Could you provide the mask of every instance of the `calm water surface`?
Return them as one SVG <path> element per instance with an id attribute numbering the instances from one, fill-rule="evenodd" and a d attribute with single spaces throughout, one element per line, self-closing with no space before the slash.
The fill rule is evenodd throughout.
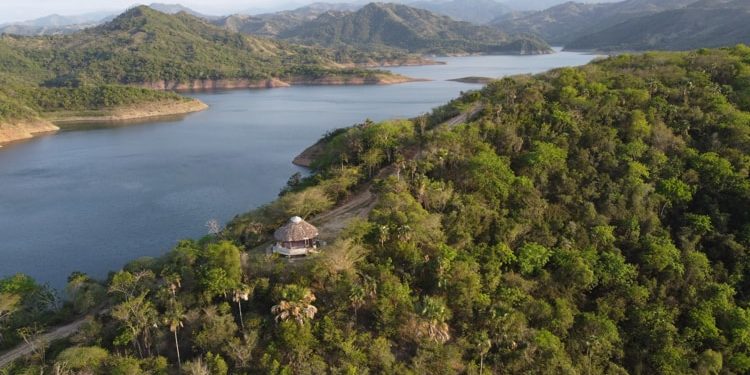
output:
<path id="1" fill-rule="evenodd" d="M 496 56 L 445 58 L 447 65 L 395 68 L 394 72 L 434 81 L 389 86 L 299 87 L 268 90 L 220 92 L 194 95 L 211 106 L 209 110 L 182 118 L 119 126 L 101 124 L 61 132 L 0 148 L 0 278 L 22 271 L 59 289 L 72 271 L 83 271 L 98 278 L 136 258 L 163 254 L 181 238 L 198 237 L 206 233 L 205 222 L 214 218 L 224 223 L 236 215 L 273 200 L 290 175 L 300 169 L 290 163 L 293 158 L 327 131 L 359 122 L 367 118 L 377 120 L 418 115 L 446 102 L 461 93 L 481 86 L 445 81 L 468 76 L 498 77 L 512 74 L 541 72 L 555 67 L 585 64 L 595 56 L 571 53 L 560 53 L 546 56 Z"/>

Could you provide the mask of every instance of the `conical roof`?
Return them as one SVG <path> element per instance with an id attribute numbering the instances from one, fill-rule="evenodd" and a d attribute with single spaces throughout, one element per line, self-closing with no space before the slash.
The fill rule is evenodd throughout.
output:
<path id="1" fill-rule="evenodd" d="M 308 223 L 298 216 L 296 216 L 291 218 L 286 225 L 276 230 L 274 236 L 277 241 L 285 242 L 302 241 L 316 238 L 319 234 L 318 229 L 314 226 Z"/>

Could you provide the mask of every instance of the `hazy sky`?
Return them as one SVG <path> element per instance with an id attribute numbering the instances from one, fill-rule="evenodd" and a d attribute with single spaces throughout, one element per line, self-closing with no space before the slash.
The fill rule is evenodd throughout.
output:
<path id="1" fill-rule="evenodd" d="M 225 15 L 238 12 L 247 12 L 254 14 L 294 8 L 315 2 L 357 2 L 357 0 L 0 0 L 0 24 L 5 23 L 29 20 L 53 14 L 72 15 L 101 12 L 118 12 L 137 4 L 147 4 L 155 2 L 164 3 L 179 3 L 201 13 L 212 15 Z M 534 4 L 534 8 L 543 8 L 569 0 L 501 0 L 500 2 L 514 3 L 517 9 L 524 9 L 526 5 Z M 578 0 L 576 1 L 591 2 L 616 1 L 618 0 Z M 387 2 L 395 0 L 371 0 Z"/>
<path id="2" fill-rule="evenodd" d="M 184 0 L 175 1 L 147 0 L 143 1 L 133 0 L 0 0 L 0 23 L 33 19 L 52 14 L 72 15 L 92 12 L 109 11 L 118 11 L 139 3 L 146 4 L 154 2 L 169 3 L 179 3 L 200 12 L 208 14 L 226 14 L 239 11 L 254 9 L 258 11 L 285 9 L 291 8 L 313 2 L 312 0 Z M 326 0 L 326 2 L 343 2 L 343 0 Z"/>

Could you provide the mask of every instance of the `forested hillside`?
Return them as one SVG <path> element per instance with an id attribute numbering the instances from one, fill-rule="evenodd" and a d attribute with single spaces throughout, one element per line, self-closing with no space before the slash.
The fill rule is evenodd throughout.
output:
<path id="1" fill-rule="evenodd" d="M 380 49 L 393 48 L 414 53 L 429 54 L 493 53 L 520 54 L 537 54 L 550 52 L 549 46 L 543 41 L 533 36 L 505 34 L 489 27 L 479 26 L 466 22 L 461 22 L 424 10 L 398 4 L 371 3 L 356 12 L 327 12 L 312 20 L 279 34 L 281 38 L 303 43 L 334 47 L 344 45 L 367 49 Z"/>
<path id="2" fill-rule="evenodd" d="M 10 374 L 63 369 L 101 374 L 181 371 L 193 374 L 259 373 L 280 374 L 365 373 L 428 374 L 526 373 L 541 374 L 747 374 L 750 366 L 750 48 L 742 45 L 728 49 L 618 56 L 581 67 L 560 69 L 537 76 L 505 77 L 415 120 L 362 124 L 327 135 L 313 177 L 292 180 L 277 202 L 236 218 L 225 230 L 197 241 L 182 241 L 162 259 L 142 259 L 111 275 L 104 286 L 80 274 L 71 276 L 64 313 L 88 311 L 106 301 L 104 309 L 75 336 L 7 369 Z M 378 200 L 366 219 L 356 220 L 315 257 L 292 262 L 264 254 L 263 248 L 276 228 L 295 213 L 311 218 L 367 188 Z M 50 320 L 55 306 L 26 279 L 19 277 L 1 282 L 4 343 L 31 337 L 34 315 Z M 458 116 L 467 120 L 462 125 L 445 124 Z"/>

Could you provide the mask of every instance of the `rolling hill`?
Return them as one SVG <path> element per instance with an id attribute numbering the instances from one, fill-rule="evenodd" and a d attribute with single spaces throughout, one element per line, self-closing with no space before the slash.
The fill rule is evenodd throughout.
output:
<path id="1" fill-rule="evenodd" d="M 665 11 L 651 15 L 633 18 L 605 29 L 576 39 L 566 45 L 567 49 L 604 50 L 686 50 L 699 48 L 729 46 L 741 43 L 750 43 L 750 2 L 742 0 L 728 1 L 709 0 L 696 2 L 684 8 Z"/>
<path id="2" fill-rule="evenodd" d="M 490 28 L 459 21 L 425 10 L 397 4 L 372 3 L 355 12 L 341 12 L 329 11 L 315 19 L 280 34 L 279 37 L 297 42 L 332 47 L 344 45 L 370 49 L 384 49 L 393 48 L 414 53 L 435 54 L 488 53 L 529 54 L 545 53 L 551 50 L 547 44 L 534 37 L 511 35 Z"/>

